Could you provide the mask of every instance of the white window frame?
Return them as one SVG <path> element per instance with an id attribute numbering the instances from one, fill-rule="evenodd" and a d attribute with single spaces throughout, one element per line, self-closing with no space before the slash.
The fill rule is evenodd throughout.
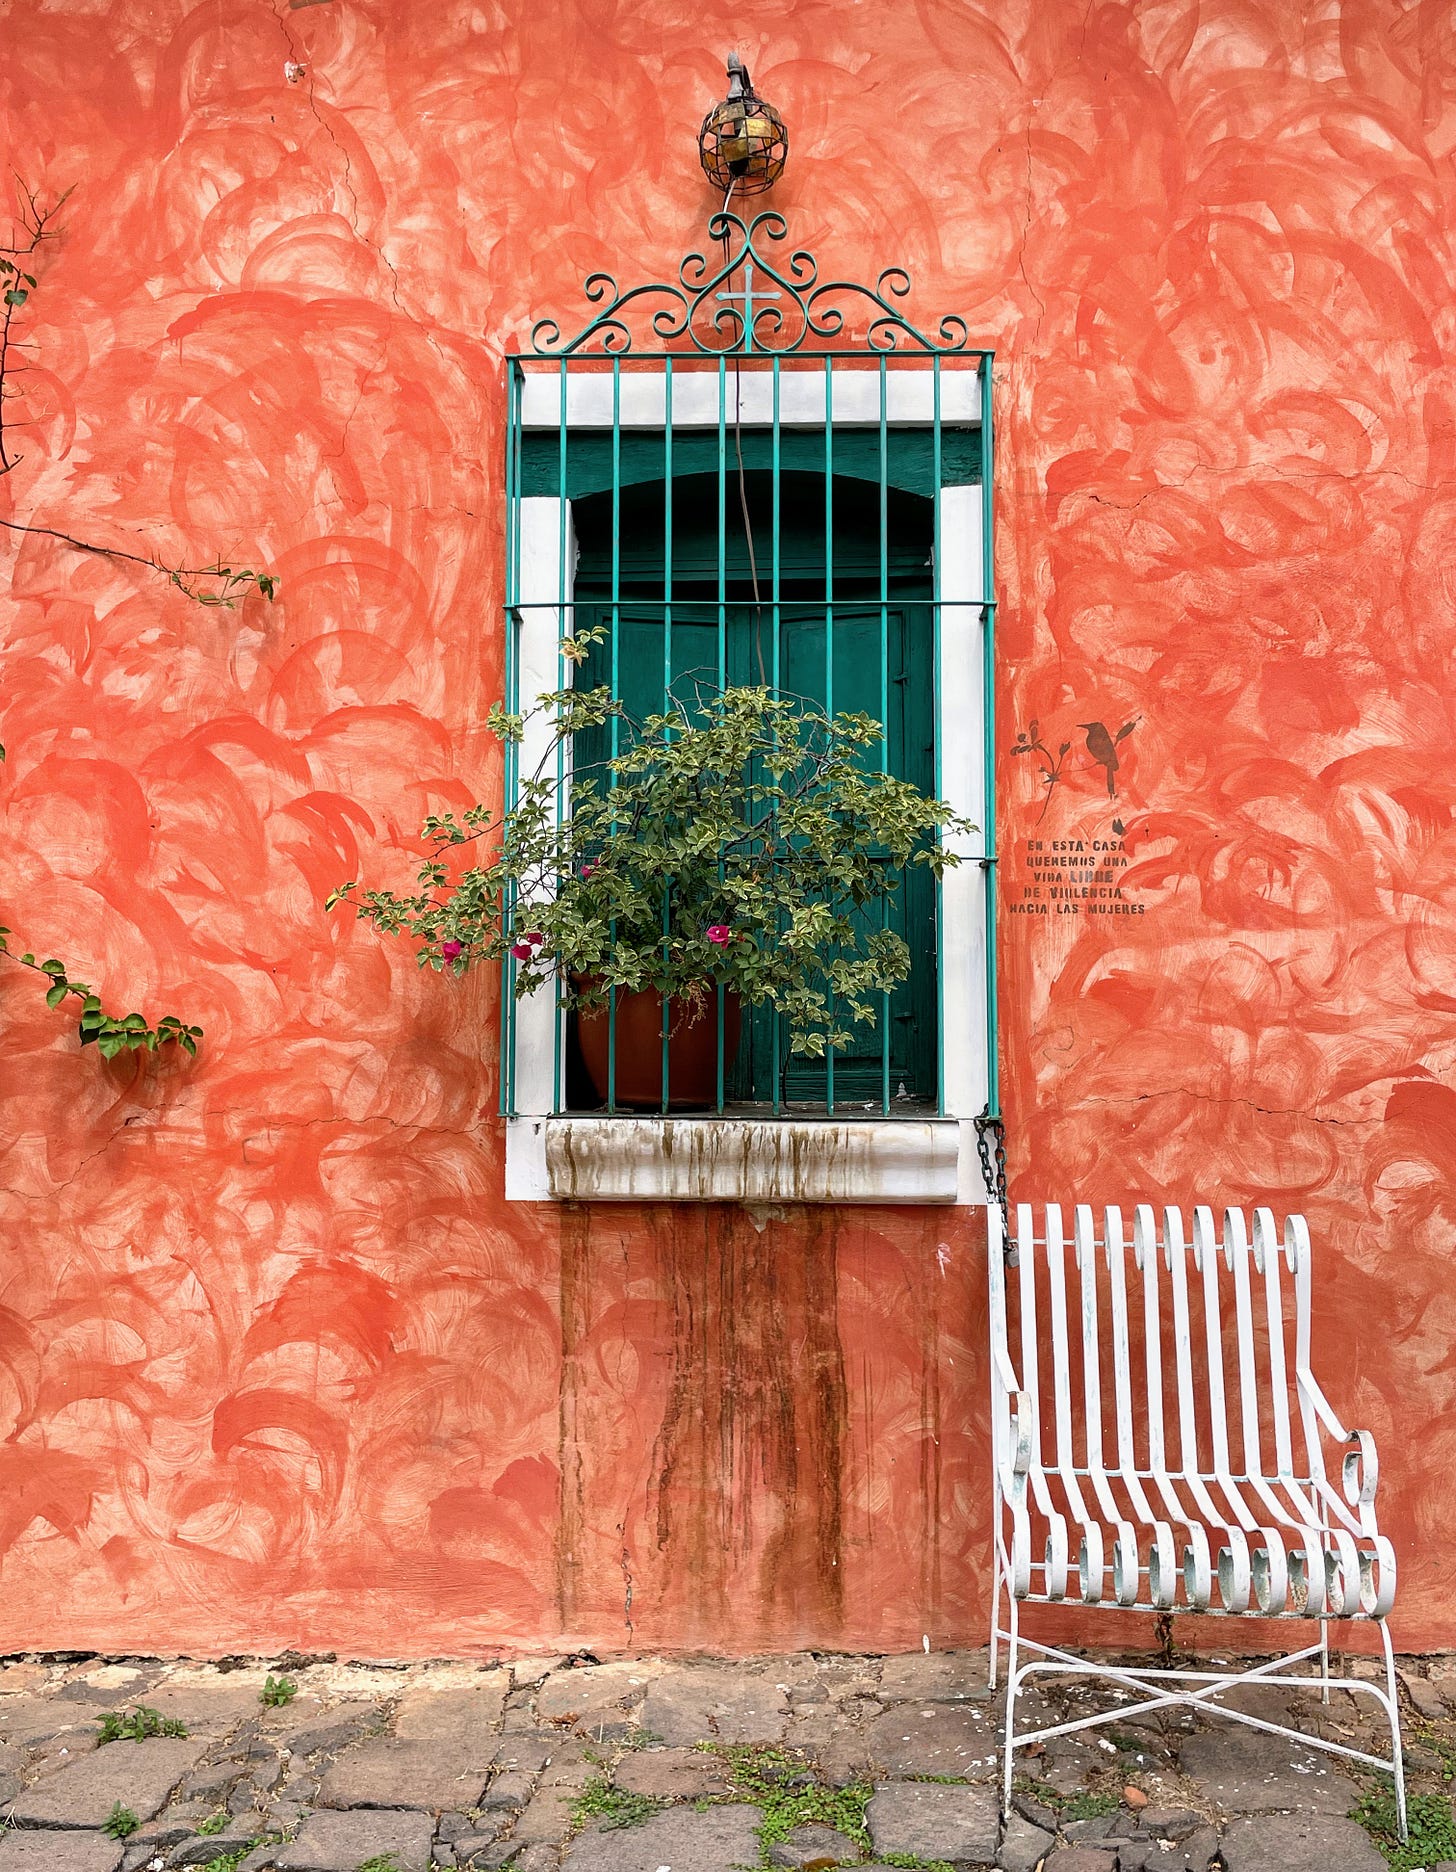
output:
<path id="1" fill-rule="evenodd" d="M 549 985 L 517 1001 L 514 1032 L 514 1115 L 507 1119 L 505 1193 L 508 1200 L 713 1200 L 985 1205 L 974 1121 L 987 1103 L 987 895 L 980 858 L 985 834 L 979 831 L 945 840 L 965 861 L 942 875 L 938 937 L 944 1113 L 936 1118 L 563 1115 L 553 1111 L 559 1011 Z M 968 484 L 936 489 L 941 619 L 936 724 L 942 797 L 978 829 L 986 826 L 982 633 L 985 607 L 982 488 Z M 527 495 L 519 500 L 517 578 L 520 608 L 517 667 L 522 705 L 557 686 L 559 639 L 570 633 L 577 552 L 569 500 Z M 824 427 L 824 372 L 780 366 L 780 428 Z M 666 374 L 659 368 L 621 375 L 617 419 L 624 428 L 663 428 Z M 885 409 L 890 426 L 928 427 L 933 420 L 931 368 L 888 372 Z M 603 373 L 568 374 L 565 423 L 572 429 L 613 426 L 613 378 Z M 673 429 L 718 426 L 718 373 L 673 372 Z M 847 368 L 833 380 L 833 426 L 879 422 L 880 373 Z M 980 427 L 980 369 L 941 367 L 941 424 Z M 559 376 L 534 372 L 524 380 L 522 428 L 558 432 L 563 418 Z M 759 427 L 772 421 L 768 374 L 752 371 L 741 378 L 741 421 Z M 549 723 L 530 722 L 521 750 L 521 771 L 532 772 L 552 741 Z"/>

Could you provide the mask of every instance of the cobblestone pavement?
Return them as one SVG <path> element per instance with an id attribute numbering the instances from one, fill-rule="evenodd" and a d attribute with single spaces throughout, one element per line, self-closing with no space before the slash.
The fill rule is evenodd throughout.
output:
<path id="1" fill-rule="evenodd" d="M 0 1872 L 152 1872 L 179 1866 L 223 1872 L 426 1872 L 432 1867 L 512 1868 L 514 1872 L 726 1872 L 742 1867 L 921 1867 L 1036 1872 L 1381 1872 L 1387 1861 L 1351 1811 L 1363 1798 L 1378 1832 L 1382 1792 L 1373 1777 L 1347 1774 L 1334 1759 L 1249 1729 L 1168 1712 L 1055 1741 L 1019 1763 L 1013 1810 L 1002 1823 L 996 1792 L 998 1698 L 988 1694 L 985 1652 L 877 1657 L 803 1654 L 743 1661 L 520 1659 L 500 1664 L 359 1665 L 298 1658 L 211 1664 L 77 1658 L 0 1663 Z M 1456 1661 L 1408 1661 L 1402 1694 L 1422 1838 L 1456 1856 L 1448 1785 L 1456 1759 Z M 1330 1706 L 1264 1687 L 1242 1693 L 1246 1710 L 1357 1743 L 1377 1733 L 1351 1693 L 1336 1692 Z M 1062 1719 L 1082 1709 L 1086 1686 L 1052 1680 L 1026 1693 Z"/>

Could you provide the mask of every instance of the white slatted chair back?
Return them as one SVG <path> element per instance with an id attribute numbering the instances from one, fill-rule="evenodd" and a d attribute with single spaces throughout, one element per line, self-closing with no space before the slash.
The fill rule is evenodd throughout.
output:
<path id="1" fill-rule="evenodd" d="M 1291 1214 L 1280 1231 L 1269 1209 L 1224 1211 L 1135 1208 L 1128 1225 L 1121 1210 L 1076 1206 L 1069 1221 L 1055 1204 L 1017 1207 L 1012 1253 L 1003 1259 L 1000 1211 L 989 1209 L 994 1454 L 1000 1513 L 998 1570 L 1014 1598 L 1234 1615 L 1384 1619 L 1395 1595 L 1395 1555 L 1375 1524 L 1376 1450 L 1367 1431 L 1346 1431 L 1311 1372 L 1311 1249 L 1304 1217 Z M 1338 1455 L 1336 1484 L 1326 1471 L 1326 1440 Z"/>

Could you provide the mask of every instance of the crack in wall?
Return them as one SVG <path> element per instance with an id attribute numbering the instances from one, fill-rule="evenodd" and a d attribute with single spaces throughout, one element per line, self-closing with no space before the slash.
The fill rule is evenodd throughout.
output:
<path id="1" fill-rule="evenodd" d="M 1077 1100 L 1069 1109 L 1092 1105 L 1133 1106 L 1159 1099 L 1184 1098 L 1223 1107 L 1243 1107 L 1260 1115 L 1300 1118 L 1319 1124 L 1343 1128 L 1378 1126 L 1385 1122 L 1383 1114 L 1362 1118 L 1336 1118 L 1321 1114 L 1306 1107 L 1281 1108 L 1264 1106 L 1251 1099 L 1196 1091 L 1183 1087 L 1173 1087 L 1154 1092 L 1124 1095 L 1087 1095 Z"/>
<path id="2" fill-rule="evenodd" d="M 390 295 L 395 309 L 405 318 L 411 318 L 400 298 L 400 281 L 398 271 L 379 242 L 365 233 L 360 226 L 360 203 L 353 179 L 352 162 L 348 151 L 319 108 L 312 62 L 302 57 L 283 12 L 275 8 L 274 13 L 288 49 L 290 63 L 302 69 L 308 108 L 321 129 L 338 153 L 343 165 L 342 183 L 350 202 L 349 222 L 356 239 L 373 251 L 389 273 L 391 281 Z"/>
<path id="3" fill-rule="evenodd" d="M 1026 265 L 1026 249 L 1028 244 L 1034 204 L 1032 137 L 1038 102 L 1033 102 L 1025 133 L 1026 155 L 1026 205 L 1022 236 L 1017 255 L 1018 269 L 1028 292 L 1036 302 L 1038 313 L 1032 342 L 1034 350 L 1038 343 L 1046 312 L 1046 304 L 1030 280 Z"/>
<path id="4" fill-rule="evenodd" d="M 1305 471 L 1285 469 L 1272 462 L 1256 461 L 1222 468 L 1210 463 L 1197 463 L 1184 477 L 1162 481 L 1130 502 L 1118 501 L 1084 488 L 1070 489 L 1062 498 L 1064 504 L 1082 499 L 1128 514 L 1164 492 L 1183 489 L 1198 475 L 1243 481 L 1262 475 L 1281 481 L 1340 481 L 1352 484 L 1367 479 L 1389 478 L 1403 482 L 1414 491 L 1431 494 L 1442 494 L 1456 484 L 1456 474 L 1431 483 L 1420 482 L 1394 468 L 1378 467 L 1351 470 L 1329 469 Z"/>

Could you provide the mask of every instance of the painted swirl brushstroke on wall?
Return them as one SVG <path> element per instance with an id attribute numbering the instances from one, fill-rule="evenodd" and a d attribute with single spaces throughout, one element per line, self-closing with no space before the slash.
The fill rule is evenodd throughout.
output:
<path id="1" fill-rule="evenodd" d="M 498 786 L 483 714 L 501 685 L 503 355 L 541 314 L 578 311 L 583 275 L 669 276 L 706 215 L 692 135 L 723 80 L 718 27 L 676 1 L 457 6 L 10 0 L 0 78 L 8 163 L 45 197 L 76 185 L 30 308 L 0 515 L 195 564 L 220 550 L 280 575 L 282 599 L 204 612 L 149 575 L 27 536 L 0 548 L 0 914 L 118 1002 L 203 1023 L 200 1061 L 96 1059 L 13 968 L 0 982 L 0 1646 L 429 1654 L 546 1646 L 894 1646 L 977 1641 L 989 1582 L 980 1229 L 967 1213 L 558 1212 L 503 1205 L 491 982 L 443 983 L 321 902 L 343 876 L 410 877 L 420 819 Z M 1162 0 L 1146 4 L 750 1 L 730 24 L 759 82 L 791 121 L 794 156 L 774 203 L 837 276 L 907 263 L 923 310 L 959 309 L 997 353 L 1003 745 L 1035 725 L 1049 757 L 1002 761 L 1004 1037 L 1014 1194 L 1302 1206 L 1324 1251 L 1321 1340 L 1343 1406 L 1383 1441 L 1408 1645 L 1451 1644 L 1444 1481 L 1456 1457 L 1452 1219 L 1456 1207 L 1455 330 L 1456 17 L 1441 5 Z M 1076 840 L 1116 842 L 1109 897 L 1035 896 Z"/>

